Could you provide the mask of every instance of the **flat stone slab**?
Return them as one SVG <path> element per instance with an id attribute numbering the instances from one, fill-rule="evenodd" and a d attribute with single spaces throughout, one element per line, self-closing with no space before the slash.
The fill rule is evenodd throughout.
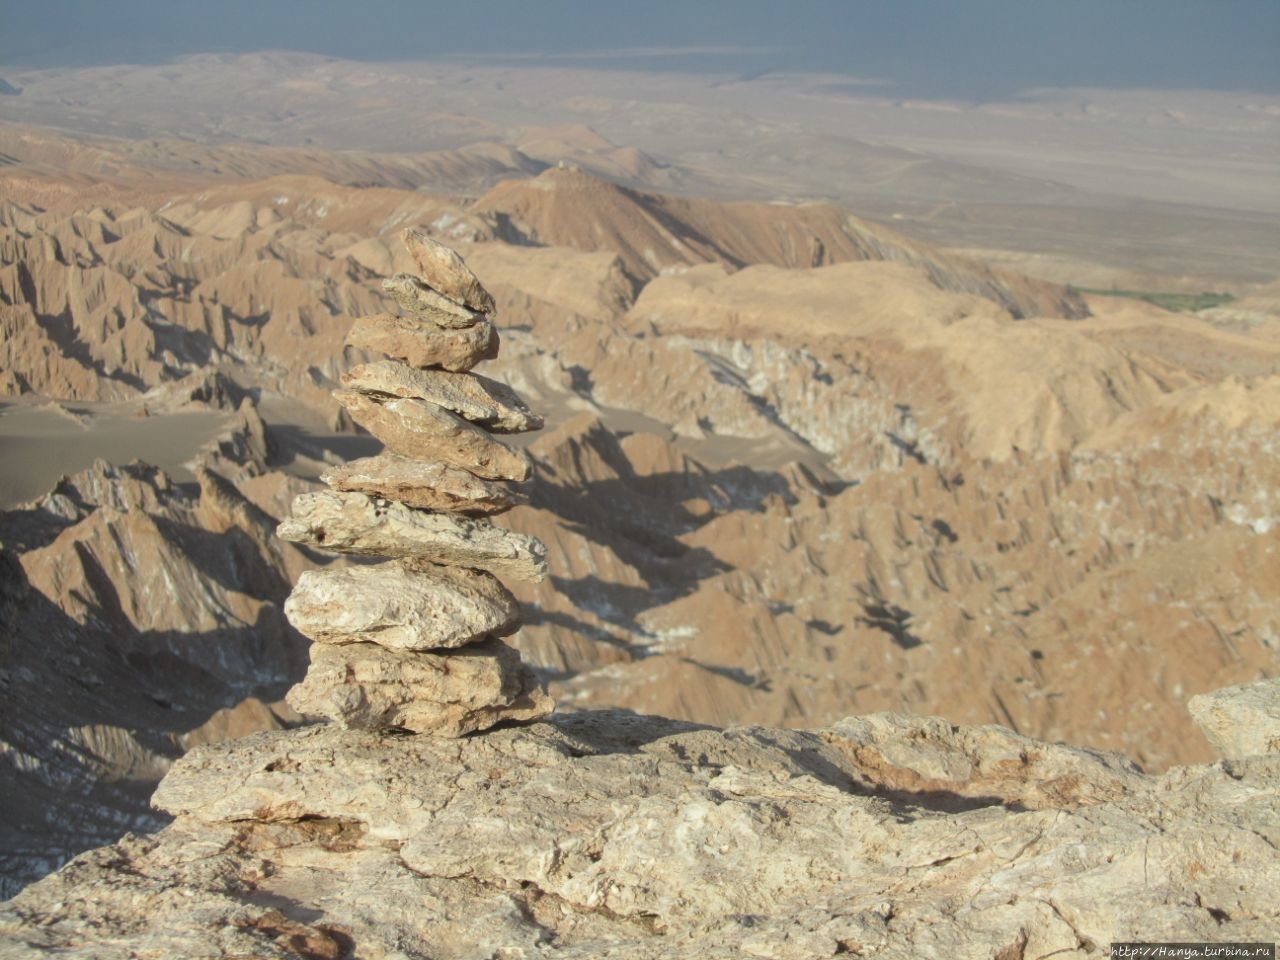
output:
<path id="1" fill-rule="evenodd" d="M 402 237 L 408 250 L 419 269 L 421 278 L 425 283 L 444 296 L 475 311 L 488 314 L 495 310 L 495 303 L 492 297 L 465 263 L 462 257 L 453 250 L 419 231 L 410 228 L 403 232 Z"/>
<path id="2" fill-rule="evenodd" d="M 1186 704 L 1193 720 L 1218 755 L 1225 759 L 1236 759 L 1255 755 L 1280 754 L 1280 677 L 1251 683 L 1235 685 L 1192 697 Z"/>
<path id="3" fill-rule="evenodd" d="M 429 321 L 442 328 L 469 328 L 484 318 L 484 314 L 472 310 L 443 296 L 410 274 L 397 274 L 382 282 L 382 287 L 396 302 L 403 309 L 413 316 Z"/>
<path id="4" fill-rule="evenodd" d="M 425 400 L 446 409 L 471 422 L 479 424 L 493 432 L 512 433 L 541 429 L 543 422 L 511 387 L 499 381 L 469 373 L 455 373 L 439 370 L 422 370 L 392 361 L 380 361 L 356 366 L 342 376 L 342 382 L 347 388 L 364 393 Z"/>
<path id="5" fill-rule="evenodd" d="M 276 532 L 280 538 L 339 553 L 389 557 L 411 557 L 438 564 L 484 570 L 499 577 L 539 583 L 546 577 L 545 546 L 536 538 L 498 527 L 488 520 L 427 512 L 355 492 L 317 491 L 299 495 L 292 504 L 292 517 L 281 523 Z"/>
<path id="6" fill-rule="evenodd" d="M 426 320 L 382 313 L 358 318 L 349 332 L 345 342 L 348 347 L 385 354 L 416 368 L 437 368 L 459 372 L 469 370 L 479 362 L 495 358 L 499 353 L 500 337 L 492 322 L 486 318 L 465 329 L 444 329 Z"/>
<path id="7" fill-rule="evenodd" d="M 420 509 L 479 515 L 496 514 L 527 502 L 527 498 L 507 484 L 483 479 L 465 470 L 435 461 L 418 461 L 389 452 L 331 467 L 321 475 L 321 480 L 337 490 L 354 491 L 399 502 Z"/>
<path id="8" fill-rule="evenodd" d="M 333 394 L 354 420 L 394 452 L 414 459 L 437 460 L 466 470 L 486 479 L 523 481 L 530 476 L 532 468 L 528 456 L 522 451 L 511 448 L 479 427 L 430 402 L 414 398 L 400 398 L 382 401 L 357 391 L 339 390 Z"/>
<path id="9" fill-rule="evenodd" d="M 401 560 L 375 565 L 304 571 L 283 607 L 287 619 L 300 632 L 318 643 L 343 644 L 370 642 L 392 649 L 417 651 L 458 647 L 491 635 L 508 635 L 520 626 L 519 603 L 497 578 L 480 571 Z"/>
<path id="10" fill-rule="evenodd" d="M 304 680 L 289 691 L 287 701 L 303 716 L 325 718 L 342 727 L 361 729 L 402 729 L 435 736 L 455 738 L 487 728 L 503 721 L 530 721 L 550 714 L 555 705 L 517 651 L 495 638 L 445 654 L 392 651 L 373 643 L 342 646 L 314 645 L 311 650 L 312 662 Z"/>

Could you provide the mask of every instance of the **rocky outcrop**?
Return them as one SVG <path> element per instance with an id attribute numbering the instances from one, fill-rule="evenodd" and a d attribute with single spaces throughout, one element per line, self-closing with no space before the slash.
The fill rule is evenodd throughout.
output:
<path id="1" fill-rule="evenodd" d="M 454 738 L 507 721 L 531 720 L 549 714 L 553 703 L 518 653 L 497 639 L 519 628 L 519 604 L 494 575 L 539 582 L 546 574 L 545 549 L 538 540 L 459 513 L 497 513 L 518 501 L 494 481 L 527 479 L 531 468 L 526 455 L 492 438 L 489 431 L 516 432 L 540 428 L 542 422 L 508 386 L 464 371 L 485 353 L 479 349 L 460 363 L 433 362 L 424 369 L 394 359 L 360 365 L 342 377 L 347 389 L 334 392 L 348 413 L 393 452 L 325 473 L 324 479 L 337 490 L 299 495 L 278 533 L 282 538 L 349 555 L 396 558 L 386 564 L 311 572 L 302 578 L 284 606 L 291 624 L 314 641 L 307 678 L 289 693 L 289 703 L 303 715 L 326 718 L 348 728 L 404 730 Z M 383 284 L 409 316 L 394 322 L 401 335 L 425 344 L 486 322 L 494 301 L 457 253 L 410 229 L 403 238 L 423 276 L 397 275 Z M 397 340 L 394 352 L 421 358 L 430 354 L 429 347 L 404 349 Z M 352 342 L 367 347 L 370 342 L 362 331 Z"/>
<path id="2" fill-rule="evenodd" d="M 1080 325 L 1008 322 L 1002 330 L 1025 349 L 1037 387 L 1016 400 L 1003 392 L 1015 375 L 987 375 L 987 387 L 961 389 L 957 372 L 984 365 L 1014 344 L 984 336 L 976 317 L 946 326 L 951 362 L 879 342 L 867 327 L 826 345 L 781 331 L 798 308 L 777 303 L 776 339 L 635 334 L 591 328 L 556 339 L 560 356 L 591 372 L 582 379 L 603 410 L 594 428 L 570 432 L 568 419 L 530 448 L 540 470 L 531 510 L 518 510 L 512 522 L 546 541 L 557 578 L 539 588 L 512 587 L 541 614 L 518 640 L 525 657 L 558 673 L 552 692 L 580 707 L 626 706 L 710 724 L 821 725 L 855 712 L 938 713 L 969 724 L 1000 723 L 1040 739 L 1119 750 L 1150 771 L 1213 758 L 1185 709 L 1188 696 L 1277 673 L 1276 539 L 1280 474 L 1275 377 L 1147 396 L 1151 373 L 1174 382 L 1167 365 L 1076 342 Z M 764 303 L 715 284 L 664 313 L 683 329 L 704 309 L 729 321 Z M 665 424 L 696 423 L 707 439 L 647 437 L 609 408 L 639 409 Z M 843 308 L 851 325 L 872 312 L 848 309 L 872 284 L 869 272 L 828 291 L 831 319 Z M 786 459 L 800 456 L 826 487 L 784 478 Z M 796 433 L 834 454 L 825 464 L 798 447 Z M 1022 422 L 999 458 L 974 459 L 1001 446 L 999 432 Z M 1196 349 L 1205 356 L 1234 345 L 1206 335 Z M 1023 447 L 1039 419 L 1057 426 Z M 809 331 L 818 312 L 808 299 L 802 325 Z M 1068 434 L 1096 436 L 1071 450 Z M 904 331 L 912 318 L 893 310 Z"/>
<path id="3" fill-rule="evenodd" d="M 1003 729 L 878 713 L 809 732 L 752 727 L 721 730 L 623 712 L 589 712 L 455 741 L 319 726 L 200 747 L 178 762 L 154 798 L 177 821 L 159 833 L 88 853 L 0 908 L 0 956 L 128 957 L 135 956 L 234 957 L 622 958 L 759 957 L 800 960 L 843 955 L 885 958 L 1104 957 L 1110 943 L 1125 941 L 1269 941 L 1280 922 L 1280 880 L 1273 870 L 1280 757 L 1256 757 L 1146 777 L 1119 757 L 1030 740 Z"/>
<path id="4" fill-rule="evenodd" d="M 1272 679 L 1249 684 L 1241 684 L 1193 697 L 1186 704 L 1196 724 L 1219 756 L 1230 759 L 1269 754 L 1280 755 L 1280 680 Z"/>

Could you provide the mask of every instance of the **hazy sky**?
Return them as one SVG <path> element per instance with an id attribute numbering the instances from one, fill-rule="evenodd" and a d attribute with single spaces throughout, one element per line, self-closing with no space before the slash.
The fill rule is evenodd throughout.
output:
<path id="1" fill-rule="evenodd" d="M 681 0 L 225 0 L 0 0 L 0 68 L 162 61 L 187 53 L 288 49 L 359 59 L 418 59 L 456 55 L 586 61 L 595 66 L 657 68 L 753 74 L 773 70 L 832 71 L 891 81 L 902 95 L 998 97 L 1032 87 L 1077 85 L 1212 88 L 1280 92 L 1280 0 Z"/>

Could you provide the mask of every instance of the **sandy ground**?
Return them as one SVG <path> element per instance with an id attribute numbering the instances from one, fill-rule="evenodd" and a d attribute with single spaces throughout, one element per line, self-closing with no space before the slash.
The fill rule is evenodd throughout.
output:
<path id="1" fill-rule="evenodd" d="M 8 509 L 49 492 L 61 476 L 84 470 L 100 457 L 120 465 L 138 459 L 159 466 L 181 483 L 194 478 L 185 464 L 205 444 L 213 441 L 230 416 L 221 412 L 195 411 L 139 416 L 137 404 L 58 404 L 48 401 L 0 403 L 0 509 Z"/>

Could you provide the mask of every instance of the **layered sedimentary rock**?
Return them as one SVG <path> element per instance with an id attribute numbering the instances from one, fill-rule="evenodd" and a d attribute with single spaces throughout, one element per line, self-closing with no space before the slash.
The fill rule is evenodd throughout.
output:
<path id="1" fill-rule="evenodd" d="M 485 519 L 426 512 L 363 494 L 323 492 L 304 494 L 294 500 L 293 517 L 280 525 L 280 537 L 340 553 L 370 556 L 415 557 L 439 564 L 472 568 L 533 582 L 544 580 L 546 566 L 543 547 L 538 539 L 499 527 Z"/>
<path id="2" fill-rule="evenodd" d="M 314 641 L 307 678 L 289 693 L 289 703 L 303 715 L 326 718 L 344 727 L 403 730 L 456 738 L 505 721 L 526 721 L 549 713 L 553 703 L 515 651 L 496 638 L 515 632 L 520 623 L 518 603 L 496 576 L 537 582 L 546 576 L 545 548 L 536 538 L 506 530 L 475 514 L 493 515 L 522 500 L 501 482 L 527 480 L 532 467 L 527 456 L 491 436 L 491 431 L 516 432 L 541 428 L 542 421 L 507 385 L 463 371 L 497 351 L 490 317 L 494 301 L 456 253 L 409 229 L 403 237 L 423 276 L 398 274 L 383 285 L 408 316 L 380 315 L 358 321 L 347 343 L 361 349 L 380 349 L 395 358 L 358 365 L 342 378 L 347 388 L 333 394 L 353 418 L 391 451 L 328 471 L 323 478 L 334 490 L 304 494 L 294 500 L 291 517 L 279 526 L 278 536 L 341 554 L 392 558 L 389 563 L 322 570 L 304 575 L 284 607 L 291 624 Z"/>
<path id="3" fill-rule="evenodd" d="M 526 497 L 508 485 L 481 479 L 466 471 L 436 462 L 424 462 L 385 453 L 332 467 L 321 476 L 322 480 L 336 490 L 361 492 L 378 498 L 397 501 L 411 507 L 440 511 L 479 515 L 497 514 L 527 501 Z"/>

